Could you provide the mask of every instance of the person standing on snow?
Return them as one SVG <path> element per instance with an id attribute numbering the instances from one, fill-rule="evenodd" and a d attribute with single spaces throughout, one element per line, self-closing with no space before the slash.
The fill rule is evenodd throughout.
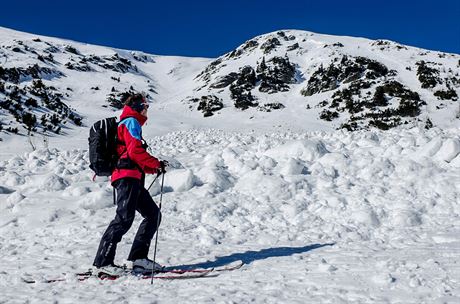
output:
<path id="1" fill-rule="evenodd" d="M 117 131 L 118 141 L 117 146 L 118 164 L 112 173 L 111 182 L 116 191 L 116 201 L 117 205 L 116 216 L 111 222 L 103 235 L 93 264 L 96 268 L 98 273 L 102 272 L 114 275 L 119 275 L 123 273 L 123 269 L 115 265 L 114 261 L 117 245 L 121 240 L 123 236 L 131 227 L 137 210 L 144 218 L 137 231 L 128 259 L 136 267 L 144 268 L 145 270 L 162 269 L 160 265 L 147 258 L 151 240 L 157 229 L 161 218 L 159 209 L 144 186 L 145 174 L 165 173 L 166 161 L 160 161 L 146 151 L 147 146 L 142 137 L 142 126 L 147 121 L 148 102 L 142 94 L 134 94 L 126 98 Z"/>

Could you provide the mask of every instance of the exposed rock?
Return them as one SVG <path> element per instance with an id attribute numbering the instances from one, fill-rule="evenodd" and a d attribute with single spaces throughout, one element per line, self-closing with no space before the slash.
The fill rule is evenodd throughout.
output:
<path id="1" fill-rule="evenodd" d="M 328 121 L 332 121 L 334 119 L 339 117 L 339 113 L 334 111 L 330 111 L 330 110 L 325 109 L 320 113 L 319 118 Z"/>
<path id="2" fill-rule="evenodd" d="M 241 68 L 236 81 L 231 84 L 229 89 L 231 93 L 230 96 L 235 102 L 234 104 L 236 108 L 244 110 L 250 107 L 258 106 L 258 104 L 253 102 L 255 99 L 251 93 L 251 90 L 255 87 L 256 83 L 256 74 L 253 68 L 249 66 L 244 66 L 246 67 Z"/>
<path id="3" fill-rule="evenodd" d="M 379 87 L 382 88 L 382 91 L 392 97 L 398 97 L 407 100 L 420 101 L 420 98 L 418 93 L 410 90 L 400 83 L 396 81 L 388 81 L 383 85 Z"/>
<path id="4" fill-rule="evenodd" d="M 224 57 L 227 58 L 236 59 L 240 57 L 243 53 L 244 52 L 240 49 L 236 49 L 232 51 L 231 52 L 226 54 Z"/>
<path id="5" fill-rule="evenodd" d="M 258 110 L 264 112 L 271 112 L 272 110 L 276 110 L 283 109 L 286 107 L 283 104 L 279 103 L 268 103 L 261 105 L 257 107 Z"/>
<path id="6" fill-rule="evenodd" d="M 197 109 L 198 111 L 202 111 L 205 117 L 213 116 L 214 112 L 218 111 L 223 108 L 223 104 L 221 99 L 214 95 L 206 95 L 208 96 L 203 96 L 198 100 L 199 104 Z"/>
<path id="7" fill-rule="evenodd" d="M 210 88 L 219 89 L 223 88 L 228 86 L 238 78 L 238 73 L 233 72 L 229 74 L 218 78 L 214 83 L 210 85 Z"/>
<path id="8" fill-rule="evenodd" d="M 262 49 L 264 53 L 265 54 L 269 54 L 272 50 L 276 49 L 276 47 L 281 45 L 280 41 L 275 37 L 271 37 L 273 38 L 268 38 L 260 47 L 260 49 Z"/>
<path id="9" fill-rule="evenodd" d="M 75 47 L 68 45 L 63 49 L 68 52 L 76 55 L 80 55 L 80 53 Z"/>
<path id="10" fill-rule="evenodd" d="M 74 70 L 84 72 L 94 71 L 93 70 L 87 63 L 80 61 L 80 63 L 71 62 L 67 62 L 65 65 L 66 68 L 70 70 Z"/>
<path id="11" fill-rule="evenodd" d="M 260 44 L 255 40 L 248 40 L 243 46 L 236 49 L 228 53 L 224 56 L 224 58 L 229 59 L 236 59 L 240 57 L 243 53 L 251 50 L 257 47 Z"/>
<path id="12" fill-rule="evenodd" d="M 54 59 L 54 56 L 51 54 L 46 55 L 48 56 L 41 55 L 37 55 L 37 59 L 45 63 L 49 62 L 52 63 L 56 63 Z"/>
<path id="13" fill-rule="evenodd" d="M 440 90 L 435 92 L 434 95 L 435 96 L 439 99 L 442 100 L 451 100 L 456 101 L 458 98 L 458 96 L 456 92 L 452 89 L 447 89 L 449 90 Z"/>
<path id="14" fill-rule="evenodd" d="M 141 53 L 135 52 L 133 52 L 131 53 L 134 59 L 140 62 L 146 63 L 149 62 L 153 62 L 152 58 L 151 57 Z"/>
<path id="15" fill-rule="evenodd" d="M 250 50 L 255 48 L 260 44 L 255 40 L 251 40 L 247 41 L 243 46 L 242 49 L 246 51 L 246 50 Z"/>
<path id="16" fill-rule="evenodd" d="M 417 74 L 418 78 L 421 83 L 422 88 L 433 88 L 438 84 L 442 84 L 442 79 L 438 76 L 440 72 L 436 69 L 429 66 L 424 60 L 417 62 L 416 65 L 418 66 L 417 70 Z"/>
<path id="17" fill-rule="evenodd" d="M 391 41 L 385 40 L 376 40 L 370 45 L 378 47 L 379 49 L 383 51 L 384 50 L 396 49 L 397 50 L 407 50 L 407 48 L 406 47 Z"/>
<path id="18" fill-rule="evenodd" d="M 299 44 L 297 43 L 295 43 L 287 47 L 287 51 L 291 51 L 299 48 Z"/>
<path id="19" fill-rule="evenodd" d="M 277 34 L 279 36 L 286 41 L 289 41 L 289 39 L 286 35 L 285 32 L 281 31 L 278 31 Z"/>
<path id="20" fill-rule="evenodd" d="M 136 72 L 138 71 L 137 66 L 133 65 L 131 61 L 125 58 L 121 57 L 117 54 L 112 55 L 114 56 L 108 57 L 104 57 L 104 63 L 95 63 L 98 65 L 104 68 L 104 69 L 108 69 L 113 71 L 115 72 L 126 73 L 131 71 Z M 107 61 L 111 62 L 112 63 L 107 63 Z"/>
<path id="21" fill-rule="evenodd" d="M 373 83 L 362 80 L 354 82 L 347 88 L 338 91 L 333 94 L 331 103 L 325 101 L 318 105 L 323 108 L 327 106 L 331 109 L 324 109 L 320 114 L 320 118 L 324 120 L 330 121 L 338 117 L 340 112 L 346 112 L 351 115 L 349 121 L 340 126 L 349 130 L 361 129 L 369 126 L 373 126 L 385 130 L 401 124 L 403 117 L 414 117 L 420 114 L 420 107 L 425 104 L 420 98 L 419 94 L 410 90 L 400 83 L 394 80 L 386 82 L 376 88 L 372 96 L 362 96 L 361 88 L 370 88 Z M 394 108 L 395 102 L 392 102 L 391 107 L 389 101 L 394 98 L 397 98 L 398 106 Z M 336 111 L 329 110 L 336 109 Z"/>
<path id="22" fill-rule="evenodd" d="M 282 91 L 289 91 L 289 86 L 287 85 L 295 82 L 295 66 L 289 62 L 289 57 L 281 57 L 275 56 L 266 63 L 265 62 L 265 57 L 257 67 L 257 71 L 258 73 L 257 77 L 260 81 L 259 91 L 261 92 L 274 93 Z"/>
<path id="23" fill-rule="evenodd" d="M 22 81 L 28 78 L 38 79 L 44 77 L 51 78 L 64 76 L 65 75 L 56 70 L 45 67 L 41 67 L 37 64 L 32 65 L 25 68 L 4 68 L 0 66 L 0 79 L 17 84 Z"/>
<path id="24" fill-rule="evenodd" d="M 16 121 L 24 125 L 25 129 L 29 131 L 37 131 L 37 128 L 41 127 L 43 132 L 48 130 L 56 132 L 60 131 L 62 124 L 64 124 L 67 118 L 71 120 L 77 125 L 81 125 L 81 117 L 72 111 L 66 104 L 62 102 L 62 94 L 56 92 L 55 88 L 51 86 L 46 86 L 41 79 L 35 79 L 30 86 L 26 86 L 22 88 L 16 85 L 4 86 L 3 94 L 5 95 L 5 99 L 0 102 L 0 107 L 13 116 Z M 36 115 L 43 112 L 40 125 Z M 19 130 L 16 128 L 9 128 L 9 132 L 17 133 Z M 32 94 L 35 98 L 30 97 Z"/>
<path id="25" fill-rule="evenodd" d="M 349 59 L 348 56 L 343 56 L 339 64 L 332 63 L 326 68 L 320 66 L 312 75 L 308 81 L 306 88 L 301 91 L 302 95 L 307 96 L 336 89 L 340 84 L 355 81 L 361 78 L 374 79 L 386 76 L 389 72 L 388 68 L 379 62 L 363 57 L 358 57 Z"/>
<path id="26" fill-rule="evenodd" d="M 219 58 L 210 63 L 202 72 L 195 77 L 195 79 L 201 79 L 207 83 L 210 81 L 211 77 L 211 75 L 215 73 L 220 69 L 222 62 L 222 58 Z"/>
<path id="27" fill-rule="evenodd" d="M 47 53 L 56 53 L 60 52 L 60 49 L 57 47 L 47 42 L 45 42 L 45 43 L 50 46 L 48 47 L 44 50 Z"/>

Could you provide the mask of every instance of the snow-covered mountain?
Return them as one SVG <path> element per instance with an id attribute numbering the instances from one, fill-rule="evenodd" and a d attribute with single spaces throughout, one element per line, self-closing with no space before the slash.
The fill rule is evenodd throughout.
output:
<path id="1" fill-rule="evenodd" d="M 114 115 L 113 110 L 119 107 L 121 93 L 131 90 L 146 92 L 156 101 L 161 100 L 156 96 L 169 96 L 181 80 L 185 82 L 210 61 L 208 59 L 152 56 L 141 52 L 120 50 L 18 32 L 2 28 L 0 32 L 0 55 L 1 59 L 0 72 L 1 124 L 3 131 L 25 133 L 29 128 L 38 132 L 59 133 L 64 127 L 68 130 L 80 125 L 88 125 L 103 115 Z M 175 71 L 182 71 L 178 75 Z"/>
<path id="2" fill-rule="evenodd" d="M 233 51 L 219 58 L 208 65 L 196 79 L 200 83 L 194 91 L 202 93 L 201 101 L 206 115 L 223 106 L 229 108 L 232 104 L 239 109 L 254 107 L 261 111 L 292 109 L 304 116 L 309 112 L 314 112 L 316 117 L 326 121 L 330 121 L 333 126 L 352 130 L 370 126 L 387 129 L 398 125 L 422 120 L 431 125 L 433 120 L 437 123 L 459 119 L 459 110 L 458 95 L 460 91 L 460 55 L 428 51 L 398 44 L 390 41 L 321 35 L 309 32 L 288 30 L 259 36 L 246 42 Z"/>
<path id="3" fill-rule="evenodd" d="M 373 127 L 387 129 L 402 124 L 445 127 L 459 123 L 460 55 L 430 51 L 402 45 L 389 41 L 322 35 L 309 32 L 291 30 L 274 32 L 251 39 L 232 51 L 216 59 L 157 56 L 135 51 L 127 51 L 23 33 L 0 28 L 0 102 L 2 115 L 0 123 L 3 132 L 24 134 L 29 130 L 59 133 L 64 129 L 91 124 L 95 119 L 121 107 L 120 100 L 124 92 L 133 91 L 145 92 L 158 107 L 178 116 L 195 118 L 197 125 L 225 126 L 237 119 L 249 121 L 251 125 L 280 125 L 298 129 L 326 129 L 345 128 L 352 130 Z M 108 107 L 108 111 L 100 111 L 102 107 Z"/>
<path id="4" fill-rule="evenodd" d="M 0 252 L 0 303 L 104 303 L 108 302 L 147 303 L 452 303 L 460 302 L 459 266 L 460 230 L 460 128 L 458 116 L 459 55 L 422 50 L 385 41 L 321 35 L 298 31 L 282 31 L 256 37 L 217 59 L 158 56 L 0 29 Z M 171 163 L 166 174 L 157 261 L 168 266 L 217 267 L 241 259 L 245 264 L 241 269 L 198 280 L 157 281 L 152 285 L 133 276 L 107 282 L 92 278 L 79 283 L 73 274 L 90 268 L 101 236 L 115 213 L 110 183 L 103 177 L 94 179 L 88 163 L 88 127 L 97 119 L 117 115 L 121 94 L 130 90 L 147 92 L 152 102 L 143 133 L 154 155 Z M 141 216 L 137 215 L 133 226 L 118 245 L 115 263 L 124 264 Z M 158 203 L 160 186 L 156 181 L 149 192 Z M 42 281 L 58 278 L 64 281 L 45 285 Z M 24 279 L 37 280 L 36 284 L 25 284 Z M 147 185 L 154 180 L 147 176 Z"/>

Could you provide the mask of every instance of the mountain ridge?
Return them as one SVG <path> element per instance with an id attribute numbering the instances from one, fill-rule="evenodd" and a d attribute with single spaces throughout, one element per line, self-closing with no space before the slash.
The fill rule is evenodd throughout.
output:
<path id="1" fill-rule="evenodd" d="M 302 128 L 305 123 L 322 125 L 327 129 L 346 128 L 350 130 L 372 128 L 388 129 L 400 125 L 448 126 L 458 124 L 459 118 L 458 95 L 460 91 L 460 55 L 426 50 L 399 44 L 391 41 L 328 35 L 298 30 L 275 31 L 249 39 L 233 50 L 215 59 L 196 57 L 164 56 L 88 44 L 0 28 L 0 59 L 5 58 L 0 67 L 0 98 L 2 117 L 0 124 L 3 133 L 51 132 L 56 133 L 89 124 L 121 107 L 120 99 L 123 93 L 130 91 L 145 92 L 159 108 L 181 116 L 181 124 L 188 118 L 193 118 L 194 124 L 219 126 L 219 120 L 251 120 L 251 125 L 263 124 L 286 125 Z"/>

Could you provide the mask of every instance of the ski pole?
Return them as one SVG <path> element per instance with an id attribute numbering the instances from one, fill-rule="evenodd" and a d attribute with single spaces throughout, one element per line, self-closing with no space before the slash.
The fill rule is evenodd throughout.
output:
<path id="1" fill-rule="evenodd" d="M 160 191 L 160 195 L 159 210 L 157 218 L 157 223 L 156 236 L 154 250 L 154 255 L 152 267 L 152 271 L 151 284 L 153 284 L 154 270 L 156 258 L 157 247 L 159 230 L 160 221 L 161 213 L 162 201 L 163 189 L 165 172 L 163 172 L 162 177 L 162 179 Z"/>
<path id="2" fill-rule="evenodd" d="M 151 183 L 147 189 L 148 192 L 152 186 L 158 178 L 161 173 L 158 173 L 157 175 Z"/>

